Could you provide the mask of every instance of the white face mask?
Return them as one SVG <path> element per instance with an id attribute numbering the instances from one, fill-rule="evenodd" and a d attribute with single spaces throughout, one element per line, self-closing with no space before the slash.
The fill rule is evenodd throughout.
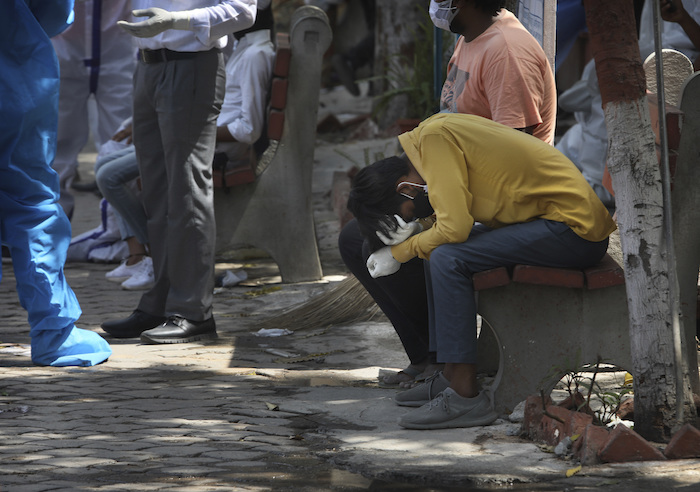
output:
<path id="1" fill-rule="evenodd" d="M 429 14 L 432 21 L 436 27 L 451 32 L 450 27 L 451 22 L 455 18 L 459 11 L 459 9 L 452 6 L 453 1 L 451 0 L 436 2 L 435 0 L 431 0 L 429 8 Z"/>

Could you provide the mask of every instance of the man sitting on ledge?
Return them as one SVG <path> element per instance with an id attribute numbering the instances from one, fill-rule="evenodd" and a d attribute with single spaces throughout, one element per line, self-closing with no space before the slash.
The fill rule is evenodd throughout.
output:
<path id="1" fill-rule="evenodd" d="M 496 419 L 491 395 L 478 389 L 476 361 L 477 315 L 472 279 L 474 272 L 522 264 L 567 268 L 586 268 L 599 262 L 606 253 L 609 236 L 616 227 L 606 208 L 572 162 L 551 146 L 534 137 L 478 116 L 442 113 L 426 119 L 416 130 L 398 136 L 405 154 L 379 161 L 361 170 L 354 179 L 348 205 L 365 235 L 379 237 L 386 246 L 375 251 L 367 261 L 368 270 L 374 278 L 395 273 L 401 264 L 417 256 L 425 259 L 430 323 L 430 349 L 437 352 L 438 362 L 446 364 L 444 370 L 420 385 L 398 394 L 395 399 L 398 405 L 421 407 L 399 419 L 400 426 L 415 429 L 431 429 L 488 425 Z M 416 220 L 435 214 L 435 224 L 425 230 Z"/>

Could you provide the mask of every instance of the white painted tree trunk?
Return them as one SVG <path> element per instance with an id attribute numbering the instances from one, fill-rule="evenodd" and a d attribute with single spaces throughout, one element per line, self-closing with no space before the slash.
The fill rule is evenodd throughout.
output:
<path id="1" fill-rule="evenodd" d="M 676 419 L 676 376 L 673 344 L 670 289 L 664 232 L 661 176 L 655 150 L 646 98 L 630 102 L 611 102 L 606 105 L 605 112 L 610 144 L 608 158 L 608 165 L 616 195 L 617 218 L 624 258 L 625 275 L 630 317 L 630 340 L 633 363 L 635 406 L 635 429 L 644 435 L 657 440 L 667 440 L 679 424 Z M 692 402 L 690 383 L 686 378 L 683 383 L 687 401 Z M 693 411 L 688 406 L 686 414 Z"/>
<path id="2" fill-rule="evenodd" d="M 618 224 L 624 261 L 626 286 L 628 300 L 631 355 L 633 362 L 635 409 L 635 430 L 645 438 L 655 441 L 667 441 L 675 430 L 685 422 L 694 421 L 696 416 L 687 369 L 676 372 L 676 363 L 683 364 L 674 357 L 673 315 L 671 291 L 678 292 L 678 287 L 670 285 L 668 272 L 677 267 L 667 262 L 661 177 L 645 92 L 646 84 L 638 48 L 632 0 L 584 0 L 592 50 L 595 60 L 605 115 L 609 141 L 608 166 L 615 194 Z M 676 393 L 677 373 L 684 374 L 682 383 L 683 420 L 678 418 Z"/>

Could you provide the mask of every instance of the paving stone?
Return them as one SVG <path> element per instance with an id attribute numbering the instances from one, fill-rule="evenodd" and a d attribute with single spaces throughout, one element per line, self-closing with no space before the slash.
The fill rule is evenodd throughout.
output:
<path id="1" fill-rule="evenodd" d="M 176 476 L 181 477 L 199 477 L 206 476 L 217 469 L 214 467 L 199 466 L 193 465 L 188 466 L 182 465 L 182 466 L 163 468 L 160 470 L 163 474 Z"/>
<path id="2" fill-rule="evenodd" d="M 186 445 L 205 442 L 209 442 L 209 438 L 205 437 L 195 436 L 185 434 L 184 431 L 182 435 L 175 435 L 151 437 L 150 438 L 142 439 L 141 442 L 149 442 L 160 445 Z M 192 429 L 191 433 L 195 433 L 197 431 Z"/>
<path id="3" fill-rule="evenodd" d="M 216 449 L 210 446 L 203 446 L 195 444 L 180 445 L 175 444 L 168 446 L 154 446 L 143 451 L 162 456 L 187 456 L 198 455 Z"/>
<path id="4" fill-rule="evenodd" d="M 18 438 L 17 437 L 13 444 L 12 438 L 3 438 L 3 442 L 7 444 L 0 446 L 0 456 L 19 455 L 25 454 L 30 455 L 39 452 L 47 448 L 44 446 L 36 443 L 36 441 L 27 442 Z"/>
<path id="5" fill-rule="evenodd" d="M 267 453 L 264 451 L 236 450 L 215 450 L 202 453 L 202 455 L 200 456 L 214 458 L 221 462 L 244 461 L 248 461 L 252 459 L 260 458 Z"/>
<path id="6" fill-rule="evenodd" d="M 121 435 L 119 439 L 113 439 L 102 441 L 88 442 L 80 446 L 85 449 L 91 449 L 97 451 L 104 449 L 105 450 L 109 450 L 115 453 L 128 452 L 135 452 L 152 446 L 153 443 L 132 441 L 126 436 Z"/>
<path id="7" fill-rule="evenodd" d="M 13 485 L 11 490 L 7 492 L 46 492 L 44 491 L 59 492 L 62 490 L 66 490 L 61 484 L 51 480 L 42 483 L 20 484 Z M 71 487 L 75 487 L 75 483 L 65 483 L 65 486 L 69 489 Z M 73 488 L 73 492 L 77 489 Z M 26 476 L 24 480 L 26 483 Z"/>
<path id="8" fill-rule="evenodd" d="M 1 459 L 3 464 L 18 463 L 26 463 L 44 459 L 52 458 L 55 455 L 51 454 L 43 454 L 40 452 L 34 452 L 26 454 L 16 453 L 6 453 L 0 452 Z"/>
<path id="9" fill-rule="evenodd" d="M 261 466 L 261 461 L 248 461 L 244 460 L 240 461 L 236 460 L 237 461 L 232 461 L 220 462 L 219 465 L 220 468 L 232 469 L 234 470 L 239 468 L 248 467 L 252 468 Z"/>
<path id="10" fill-rule="evenodd" d="M 40 460 L 32 462 L 22 463 L 5 463 L 4 460 L 0 464 L 0 475 L 9 475 L 13 474 L 18 475 L 25 475 L 43 471 L 48 469 L 52 469 L 54 465 L 43 462 L 45 460 Z"/>
<path id="11" fill-rule="evenodd" d="M 149 460 L 158 459 L 162 457 L 161 453 L 154 452 L 149 449 L 143 449 L 145 450 L 131 451 L 127 452 L 121 451 L 111 451 L 111 458 L 115 460 L 120 464 L 129 464 L 145 462 Z"/>
<path id="12" fill-rule="evenodd" d="M 89 468 L 95 466 L 116 463 L 114 460 L 102 458 L 96 458 L 89 456 L 63 456 L 40 460 L 34 462 L 38 465 L 48 465 L 54 467 L 55 472 L 73 471 L 75 470 L 87 473 L 94 471 Z"/>

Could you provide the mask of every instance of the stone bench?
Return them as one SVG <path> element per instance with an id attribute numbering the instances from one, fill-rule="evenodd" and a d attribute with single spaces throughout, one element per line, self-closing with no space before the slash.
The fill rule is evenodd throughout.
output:
<path id="1" fill-rule="evenodd" d="M 278 265 L 284 282 L 316 281 L 322 277 L 311 203 L 311 182 L 323 54 L 330 44 L 332 35 L 327 16 L 321 9 L 311 6 L 302 6 L 294 12 L 290 22 L 290 31 L 288 37 L 278 35 L 267 127 L 270 146 L 260 159 L 253 176 L 250 169 L 228 169 L 218 176 L 220 186 L 215 188 L 214 199 L 217 231 L 216 252 L 222 252 L 241 247 L 255 247 L 266 251 Z M 234 188 L 225 187 L 228 170 L 228 181 Z"/>
<path id="2" fill-rule="evenodd" d="M 579 370 L 584 363 L 596 363 L 599 357 L 605 362 L 627 368 L 631 367 L 627 320 L 628 314 L 623 270 L 613 258 L 607 255 L 599 265 L 583 270 L 517 265 L 511 270 L 504 267 L 475 274 L 473 279 L 478 301 L 478 311 L 483 320 L 479 340 L 479 367 L 481 371 L 496 372 L 492 386 L 495 391 L 495 402 L 499 412 L 512 411 L 515 405 L 541 388 L 548 394 L 566 372 Z"/>
<path id="3" fill-rule="evenodd" d="M 600 264 L 584 270 L 564 269 L 518 265 L 511 269 L 501 268 L 475 274 L 473 278 L 482 324 L 479 339 L 479 356 L 478 365 L 480 372 L 496 373 L 491 385 L 497 411 L 507 413 L 528 396 L 543 389 L 547 395 L 568 371 L 577 371 L 583 364 L 594 364 L 599 360 L 632 371 L 626 289 L 623 269 L 607 254 Z M 685 348 L 693 391 L 700 392 L 697 351 L 695 344 L 698 272 L 700 265 L 700 130 L 700 72 L 688 77 L 683 89 L 680 108 L 668 107 L 665 117 L 670 126 L 669 135 L 673 149 L 674 181 L 672 197 L 674 234 Z M 658 112 L 653 107 L 655 99 L 651 98 L 650 108 L 654 128 L 658 130 Z"/>

